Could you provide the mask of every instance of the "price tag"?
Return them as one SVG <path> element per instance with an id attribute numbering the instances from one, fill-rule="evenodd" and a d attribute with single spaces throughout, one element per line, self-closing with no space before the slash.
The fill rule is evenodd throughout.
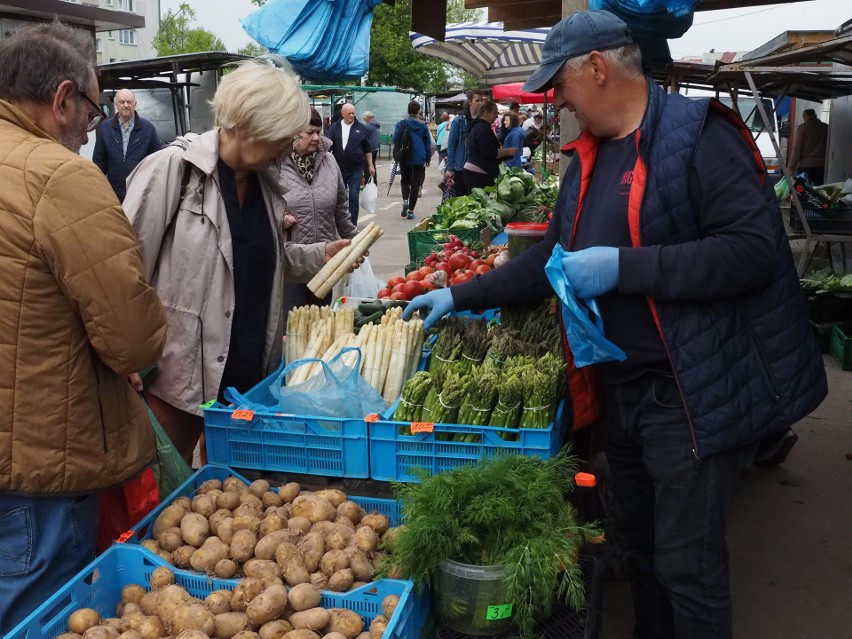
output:
<path id="1" fill-rule="evenodd" d="M 116 543 L 125 543 L 135 535 L 135 530 L 127 530 L 119 535 L 116 539 Z"/>
<path id="2" fill-rule="evenodd" d="M 434 422 L 411 422 L 411 434 L 426 433 L 434 433 Z"/>
<path id="3" fill-rule="evenodd" d="M 218 400 L 214 399 L 212 399 L 198 406 L 201 407 L 199 408 L 206 409 L 211 408 L 216 402 Z"/>
<path id="4" fill-rule="evenodd" d="M 241 409 L 239 410 L 235 410 L 232 416 L 233 421 L 234 420 L 251 421 L 255 415 L 254 411 Z"/>
<path id="5" fill-rule="evenodd" d="M 512 614 L 513 604 L 505 604 L 499 605 L 488 606 L 486 612 L 486 619 L 492 621 L 502 620 L 510 618 Z"/>
<path id="6" fill-rule="evenodd" d="M 378 421 L 380 416 L 376 413 L 371 413 L 366 416 L 364 421 L 368 423 L 374 423 Z"/>

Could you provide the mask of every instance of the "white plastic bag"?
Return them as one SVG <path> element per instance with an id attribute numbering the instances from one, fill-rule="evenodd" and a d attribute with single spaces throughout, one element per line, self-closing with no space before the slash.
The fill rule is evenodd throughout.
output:
<path id="1" fill-rule="evenodd" d="M 376 279 L 370 265 L 369 258 L 366 257 L 360 267 L 349 274 L 347 281 L 343 288 L 341 295 L 345 297 L 360 297 L 370 299 L 375 299 L 382 283 Z"/>
<path id="2" fill-rule="evenodd" d="M 370 213 L 375 213 L 378 192 L 376 183 L 373 180 L 371 176 L 361 191 L 359 198 L 359 207 Z"/>

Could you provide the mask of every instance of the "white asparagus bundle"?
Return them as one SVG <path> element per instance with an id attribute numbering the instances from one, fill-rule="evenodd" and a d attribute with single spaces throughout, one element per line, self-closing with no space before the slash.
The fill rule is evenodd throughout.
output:
<path id="1" fill-rule="evenodd" d="M 383 233 L 379 227 L 372 222 L 354 237 L 350 244 L 342 249 L 329 260 L 325 265 L 309 282 L 307 286 L 316 296 L 323 299 L 351 268 L 353 264 L 367 253 L 372 245 Z"/>

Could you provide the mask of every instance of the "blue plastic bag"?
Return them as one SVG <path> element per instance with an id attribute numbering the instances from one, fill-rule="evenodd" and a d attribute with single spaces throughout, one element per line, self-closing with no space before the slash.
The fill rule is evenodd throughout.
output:
<path id="1" fill-rule="evenodd" d="M 367 414 L 383 412 L 387 407 L 383 398 L 359 373 L 361 361 L 361 352 L 359 348 L 347 347 L 328 362 L 313 358 L 307 358 L 295 361 L 285 367 L 270 386 L 271 393 L 278 401 L 283 413 L 310 416 L 325 416 L 363 419 Z M 315 362 L 321 362 L 321 371 L 303 382 L 289 386 L 285 385 L 287 373 L 297 368 Z M 344 355 L 351 352 L 357 353 L 354 363 Z"/>
<path id="2" fill-rule="evenodd" d="M 617 346 L 605 338 L 603 332 L 603 322 L 595 300 L 580 300 L 575 297 L 570 283 L 565 275 L 562 265 L 562 259 L 566 253 L 558 242 L 554 247 L 550 258 L 545 266 L 545 272 L 556 294 L 560 299 L 568 344 L 574 358 L 575 366 L 580 367 L 613 360 L 622 361 L 626 360 L 626 354 Z M 589 311 L 596 317 L 594 324 L 589 317 Z"/>

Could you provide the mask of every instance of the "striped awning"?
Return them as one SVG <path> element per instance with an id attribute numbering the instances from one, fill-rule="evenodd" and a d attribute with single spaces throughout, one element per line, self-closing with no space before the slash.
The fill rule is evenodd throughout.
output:
<path id="1" fill-rule="evenodd" d="M 538 67 L 541 57 L 541 50 L 549 28 L 538 28 L 503 32 L 503 22 L 466 22 L 447 24 L 445 42 L 410 31 L 410 39 L 414 49 L 421 53 L 438 58 L 461 68 L 475 76 L 484 85 L 491 86 L 504 83 L 525 81 Z"/>

